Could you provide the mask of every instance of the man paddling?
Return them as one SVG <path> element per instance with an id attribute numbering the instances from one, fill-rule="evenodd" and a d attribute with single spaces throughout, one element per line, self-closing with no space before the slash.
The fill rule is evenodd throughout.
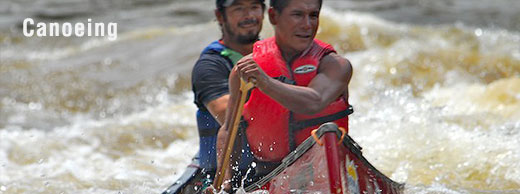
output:
<path id="1" fill-rule="evenodd" d="M 259 32 L 261 31 L 265 7 L 264 0 L 216 0 L 216 6 L 215 15 L 222 32 L 221 39 L 212 43 L 204 49 L 198 60 L 193 68 L 192 75 L 192 88 L 195 97 L 194 101 L 198 108 L 197 115 L 197 124 L 199 133 L 200 147 L 199 155 L 200 159 L 200 166 L 204 172 L 198 176 L 213 178 L 216 168 L 216 153 L 215 148 L 217 131 L 220 127 L 220 124 L 224 122 L 224 117 L 229 97 L 228 82 L 228 78 L 231 70 L 239 59 L 252 52 L 252 46 L 259 38 Z M 242 171 L 246 170 L 252 159 L 250 152 L 245 152 L 243 161 L 240 167 Z"/>
<path id="2" fill-rule="evenodd" d="M 318 30 L 320 9 L 322 4 L 322 0 L 271 0 L 268 12 L 270 21 L 275 29 L 275 36 L 255 43 L 253 53 L 240 60 L 230 75 L 230 94 L 229 101 L 234 103 L 238 99 L 240 80 L 254 80 L 256 88 L 252 89 L 248 100 L 243 109 L 241 129 L 247 138 L 256 164 L 254 177 L 259 178 L 268 173 L 276 167 L 284 157 L 310 135 L 311 130 L 326 122 L 333 121 L 341 127 L 348 128 L 348 84 L 352 75 L 352 68 L 348 60 L 338 55 L 330 45 L 314 39 Z M 236 169 L 236 164 L 241 164 L 240 160 L 241 150 L 248 150 L 240 141 L 236 141 L 231 158 L 229 169 Z M 218 134 L 217 150 L 220 152 L 225 149 L 228 130 L 220 130 Z M 226 128 L 233 116 L 234 105 L 229 102 L 223 129 Z M 224 181 L 224 187 L 227 191 L 231 191 L 231 185 Z M 232 178 L 230 170 L 225 173 L 225 180 Z M 219 167 L 223 160 L 219 159 Z"/>

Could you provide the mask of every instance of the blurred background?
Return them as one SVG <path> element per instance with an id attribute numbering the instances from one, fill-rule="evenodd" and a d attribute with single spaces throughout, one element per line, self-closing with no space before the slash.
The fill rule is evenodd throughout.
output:
<path id="1" fill-rule="evenodd" d="M 205 0 L 1 0 L 0 5 L 0 193 L 159 193 L 172 183 L 182 172 L 198 149 L 198 140 L 190 81 L 191 69 L 204 46 L 221 36 L 213 15 L 215 1 Z M 363 147 L 364 155 L 378 169 L 394 180 L 406 183 L 406 193 L 520 193 L 520 10 L 520 2 L 514 0 L 324 0 L 318 38 L 330 43 L 353 64 L 354 74 L 350 87 L 350 101 L 356 111 L 350 118 L 350 135 Z M 114 42 L 102 37 L 23 37 L 22 21 L 29 17 L 38 22 L 59 22 L 86 23 L 89 17 L 94 22 L 118 22 L 118 39 Z M 262 37 L 272 36 L 273 29 L 265 18 Z"/>

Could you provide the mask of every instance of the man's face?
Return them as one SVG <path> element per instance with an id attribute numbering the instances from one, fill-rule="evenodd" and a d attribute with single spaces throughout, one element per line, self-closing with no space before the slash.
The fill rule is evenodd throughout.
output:
<path id="1" fill-rule="evenodd" d="M 319 0 L 290 0 L 289 4 L 279 13 L 273 10 L 270 10 L 271 17 L 275 17 L 270 21 L 275 21 L 276 29 L 276 34 L 278 43 L 285 47 L 298 52 L 304 51 L 313 41 L 317 32 L 319 24 L 319 19 L 320 5 Z"/>
<path id="2" fill-rule="evenodd" d="M 232 40 L 236 41 L 241 44 L 248 44 L 253 43 L 258 39 L 258 35 L 261 30 L 262 26 L 263 16 L 263 8 L 261 3 L 257 0 L 236 0 L 233 4 L 225 9 L 225 15 L 223 25 L 223 30 Z"/>

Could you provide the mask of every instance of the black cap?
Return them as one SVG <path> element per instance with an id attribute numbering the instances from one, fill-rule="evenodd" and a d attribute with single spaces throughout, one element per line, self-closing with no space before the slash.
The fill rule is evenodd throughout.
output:
<path id="1" fill-rule="evenodd" d="M 230 6 L 234 1 L 235 0 L 216 0 L 216 4 L 217 8 L 221 8 Z"/>
<path id="2" fill-rule="evenodd" d="M 228 7 L 233 4 L 233 2 L 236 0 L 216 0 L 216 4 L 217 8 L 221 9 L 220 8 Z M 264 3 L 264 1 L 266 0 L 259 0 L 263 5 Z"/>

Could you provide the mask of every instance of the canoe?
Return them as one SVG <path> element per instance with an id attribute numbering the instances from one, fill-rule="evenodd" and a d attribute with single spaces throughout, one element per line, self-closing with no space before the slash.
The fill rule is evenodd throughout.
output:
<path id="1" fill-rule="evenodd" d="M 404 188 L 404 184 L 398 183 L 392 180 L 379 171 L 368 162 L 362 155 L 361 148 L 351 137 L 344 133 L 333 123 L 327 123 L 320 126 L 317 130 L 313 131 L 313 135 L 307 139 L 292 152 L 283 159 L 281 164 L 268 174 L 259 180 L 245 187 L 244 190 L 248 192 L 259 190 L 266 190 L 270 193 L 345 193 L 356 194 L 367 193 L 398 194 L 403 193 Z M 193 162 L 179 179 L 162 194 L 192 193 L 197 191 L 193 189 L 193 185 L 198 186 L 192 182 L 197 182 L 197 173 L 201 173 L 197 165 L 197 158 L 194 158 Z M 192 188 L 187 190 L 191 182 Z"/>
<path id="2" fill-rule="evenodd" d="M 199 152 L 197 152 L 194 157 L 193 157 L 191 162 L 187 167 L 183 174 L 170 186 L 161 194 L 171 194 L 192 193 L 196 193 L 200 191 L 202 189 L 195 185 L 194 185 L 202 179 L 202 170 L 199 165 Z"/>

